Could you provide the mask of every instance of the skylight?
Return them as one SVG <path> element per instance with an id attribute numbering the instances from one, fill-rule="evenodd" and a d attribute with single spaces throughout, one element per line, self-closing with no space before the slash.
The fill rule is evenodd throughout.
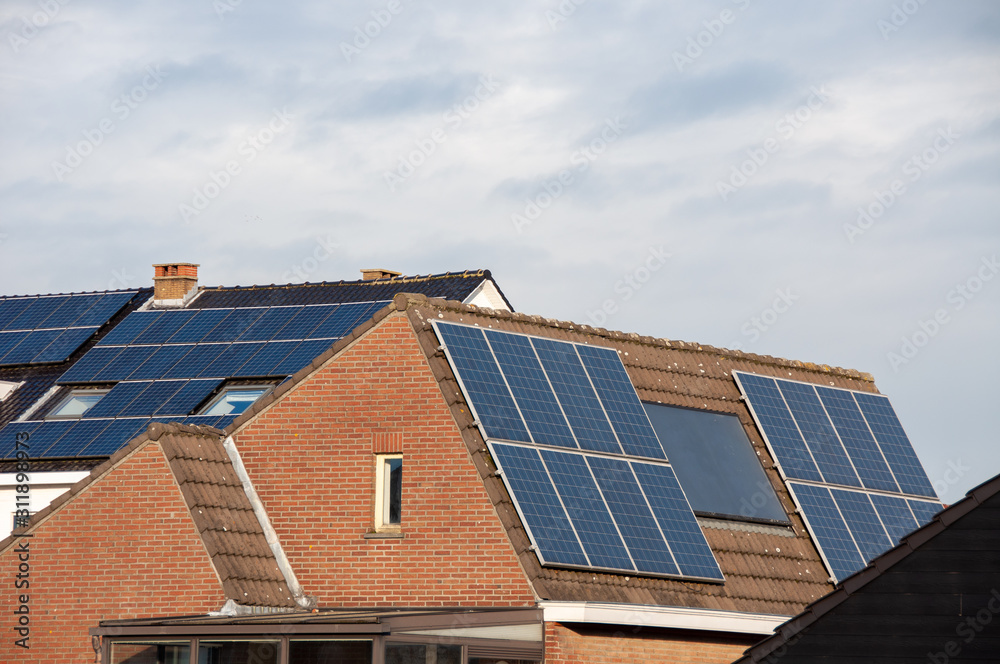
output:
<path id="1" fill-rule="evenodd" d="M 107 394 L 108 390 L 74 390 L 55 408 L 48 414 L 47 418 L 78 418 L 92 408 Z"/>
<path id="2" fill-rule="evenodd" d="M 237 415 L 242 413 L 246 410 L 259 398 L 270 390 L 272 386 L 251 386 L 249 387 L 235 387 L 226 389 L 203 410 L 199 415 Z"/>

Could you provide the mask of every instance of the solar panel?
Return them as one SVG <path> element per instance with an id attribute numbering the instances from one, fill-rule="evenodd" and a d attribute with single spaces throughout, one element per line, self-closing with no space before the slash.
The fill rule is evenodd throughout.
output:
<path id="1" fill-rule="evenodd" d="M 151 416 L 166 402 L 187 383 L 183 380 L 176 381 L 156 381 L 148 384 L 146 388 L 137 395 L 131 402 L 119 409 L 115 415 L 119 417 Z"/>
<path id="2" fill-rule="evenodd" d="M 8 329 L 30 330 L 39 328 L 41 323 L 48 317 L 54 313 L 68 298 L 64 297 L 40 297 L 33 300 L 29 306 L 25 308 L 17 318 L 13 321 L 14 326 Z"/>
<path id="3" fill-rule="evenodd" d="M 937 497 L 929 480 L 888 399 L 880 395 L 856 392 L 854 396 L 903 492 L 922 496 Z"/>
<path id="4" fill-rule="evenodd" d="M 882 522 L 893 545 L 897 544 L 901 538 L 919 527 L 917 522 L 905 499 L 899 497 L 876 494 L 868 494 Z"/>
<path id="5" fill-rule="evenodd" d="M 936 514 L 940 512 L 943 508 L 941 504 L 934 502 L 929 502 L 912 499 L 908 499 L 907 502 L 920 526 L 925 525 L 931 521 Z"/>
<path id="6" fill-rule="evenodd" d="M 823 481 L 811 454 L 796 425 L 773 378 L 738 372 L 734 372 L 734 376 L 747 399 L 748 406 L 759 424 L 786 477 L 806 480 Z"/>
<path id="7" fill-rule="evenodd" d="M 850 392 L 817 386 L 816 390 L 852 461 L 865 488 L 897 492 L 899 488 L 862 414 Z"/>
<path id="8" fill-rule="evenodd" d="M 838 508 L 832 497 L 828 488 L 789 482 L 789 487 L 793 489 L 793 494 L 801 506 L 806 523 L 810 528 L 835 579 L 840 580 L 864 567 L 865 563 Z"/>
<path id="9" fill-rule="evenodd" d="M 622 450 L 573 344 L 534 337 L 532 343 L 581 448 L 596 451 L 621 454 Z"/>
<path id="10" fill-rule="evenodd" d="M 614 519 L 638 570 L 659 574 L 676 575 L 680 573 L 662 533 L 628 462 L 623 459 L 589 456 L 587 462 L 597 482 L 604 499 Z"/>
<path id="11" fill-rule="evenodd" d="M 150 346 L 127 346 L 102 368 L 96 371 L 91 380 L 99 382 L 121 381 L 129 377 L 135 370 L 139 366 L 152 356 L 157 348 Z"/>
<path id="12" fill-rule="evenodd" d="M 664 451 L 623 365 L 615 350 L 577 344 L 576 349 L 597 392 L 599 398 L 624 450 L 627 455 L 660 459 L 666 459 Z"/>
<path id="13" fill-rule="evenodd" d="M 239 368 L 239 375 L 245 377 L 257 377 L 270 376 L 272 369 L 294 350 L 298 346 L 298 342 L 290 341 L 283 342 L 269 342 L 265 344 Z"/>
<path id="14" fill-rule="evenodd" d="M 148 380 L 137 382 L 126 382 L 117 384 L 96 404 L 86 411 L 84 417 L 90 418 L 113 417 L 117 416 L 144 390 L 151 384 Z"/>
<path id="15" fill-rule="evenodd" d="M 330 340 L 310 340 L 300 342 L 293 351 L 292 351 L 275 366 L 270 373 L 273 375 L 290 375 L 307 365 L 318 356 L 330 348 L 334 343 Z"/>
<path id="16" fill-rule="evenodd" d="M 141 345 L 146 344 L 163 344 L 181 328 L 185 325 L 196 315 L 198 311 L 184 310 L 159 312 L 162 314 L 151 324 L 138 334 L 130 343 Z"/>
<path id="17" fill-rule="evenodd" d="M 503 478 L 509 489 L 517 510 L 537 549 L 537 553 L 542 564 L 556 564 L 587 567 L 589 562 L 586 556 L 536 449 L 491 442 L 490 447 L 494 457 L 503 470 Z"/>
<path id="18" fill-rule="evenodd" d="M 31 363 L 59 362 L 64 361 L 94 334 L 98 328 L 94 327 L 85 327 L 83 328 L 74 328 L 61 331 L 60 335 L 33 358 Z"/>
<path id="19" fill-rule="evenodd" d="M 543 461 L 592 566 L 613 569 L 635 571 L 634 566 L 599 490 L 582 455 L 541 449 Z"/>
<path id="20" fill-rule="evenodd" d="M 17 320 L 27 309 L 31 307 L 37 298 L 19 298 L 13 299 L 5 300 L 3 309 L 0 313 L 3 317 L 3 330 L 14 330 L 25 329 L 16 326 Z"/>
<path id="21" fill-rule="evenodd" d="M 777 383 L 825 481 L 831 483 L 849 486 L 861 486 L 860 481 L 816 393 L 813 385 L 781 380 Z"/>
<path id="22" fill-rule="evenodd" d="M 0 333 L 0 364 L 4 364 L 4 357 L 13 350 L 32 333 L 25 331 L 15 331 L 13 332 L 6 332 Z"/>
<path id="23" fill-rule="evenodd" d="M 165 379 L 176 378 L 197 378 L 201 372 L 227 349 L 229 344 L 218 344 L 194 345 L 188 352 L 160 377 Z"/>
<path id="24" fill-rule="evenodd" d="M 65 298 L 63 304 L 40 323 L 39 327 L 50 328 L 66 328 L 76 326 L 76 321 L 104 296 L 98 295 L 78 295 Z"/>
<path id="25" fill-rule="evenodd" d="M 111 318 L 132 301 L 138 291 L 126 291 L 124 292 L 106 293 L 89 309 L 74 322 L 74 326 L 100 326 L 108 322 Z"/>
<path id="26" fill-rule="evenodd" d="M 179 329 L 167 342 L 172 343 L 199 343 L 228 316 L 232 313 L 233 309 L 201 309 L 190 321 Z"/>
<path id="27" fill-rule="evenodd" d="M 274 338 L 279 339 L 304 339 L 309 338 L 310 333 L 314 330 L 329 316 L 337 309 L 337 305 L 320 305 L 318 306 L 304 306 L 292 316 L 287 319 L 286 323 L 276 334 Z"/>
<path id="28" fill-rule="evenodd" d="M 164 315 L 164 312 L 139 311 L 131 313 L 127 316 L 113 328 L 98 342 L 97 346 L 105 346 L 124 345 L 132 343 L 138 335 Z"/>
<path id="29" fill-rule="evenodd" d="M 265 308 L 245 308 L 235 310 L 214 328 L 203 337 L 202 342 L 227 342 L 236 339 L 248 329 L 255 321 L 261 317 L 266 310 Z"/>
<path id="30" fill-rule="evenodd" d="M 186 416 L 190 413 L 213 392 L 222 381 L 218 379 L 211 380 L 194 380 L 188 381 L 156 410 L 150 414 L 158 417 L 167 416 Z"/>
<path id="31" fill-rule="evenodd" d="M 280 329 L 285 326 L 288 320 L 300 311 L 304 307 L 298 306 L 291 307 L 274 307 L 266 310 L 264 314 L 246 329 L 237 339 L 241 341 L 271 341 Z"/>
<path id="32" fill-rule="evenodd" d="M 107 419 L 97 420 L 78 420 L 65 435 L 46 449 L 39 453 L 38 457 L 54 458 L 78 456 L 87 445 L 94 441 L 113 420 Z"/>
<path id="33" fill-rule="evenodd" d="M 114 419 L 92 443 L 88 445 L 80 452 L 78 456 L 108 456 L 113 454 L 123 447 L 131 440 L 144 432 L 150 420 L 145 418 Z"/>
<path id="34" fill-rule="evenodd" d="M 18 364 L 27 364 L 57 338 L 62 334 L 62 330 L 37 330 L 27 333 L 22 341 L 6 353 L 0 362 L 5 365 Z"/>
<path id="35" fill-rule="evenodd" d="M 892 548 L 893 544 L 866 493 L 835 489 L 831 489 L 831 493 L 852 535 L 866 564 L 882 553 Z"/>
<path id="36" fill-rule="evenodd" d="M 723 580 L 723 575 L 672 469 L 665 465 L 634 461 L 629 464 L 635 474 L 683 575 L 708 579 Z"/>
<path id="37" fill-rule="evenodd" d="M 387 305 L 391 301 L 378 301 L 376 302 L 342 304 L 314 330 L 309 336 L 313 338 L 341 338 L 364 321 L 370 318 L 373 314 Z"/>
<path id="38" fill-rule="evenodd" d="M 465 326 L 443 324 L 437 326 L 438 333 L 444 342 L 448 356 L 479 420 L 489 438 L 528 442 L 532 440 L 528 432 L 481 329 Z"/>
<path id="39" fill-rule="evenodd" d="M 31 437 L 39 422 L 10 422 L 0 430 L 0 458 L 7 459 L 15 458 L 18 450 L 17 441 L 17 435 L 23 433 L 28 434 L 29 438 L 25 441 L 22 435 L 21 440 L 28 445 L 27 447 L 19 447 L 33 458 L 37 453 Z"/>
<path id="40" fill-rule="evenodd" d="M 239 375 L 239 368 L 257 353 L 265 344 L 261 342 L 252 342 L 248 343 L 233 343 L 221 353 L 209 364 L 205 367 L 198 377 L 226 377 Z"/>
<path id="41" fill-rule="evenodd" d="M 134 369 L 129 378 L 133 380 L 155 379 L 165 377 L 170 369 L 184 358 L 195 346 L 191 345 L 170 345 L 156 348 L 153 354 L 144 362 Z"/>
<path id="42" fill-rule="evenodd" d="M 507 382 L 519 409 L 535 442 L 564 447 L 574 448 L 578 446 L 530 342 L 527 337 L 500 333 L 487 329 L 486 335 L 503 375 L 507 377 Z"/>
<path id="43" fill-rule="evenodd" d="M 29 442 L 31 446 L 31 453 L 32 457 L 39 457 L 44 456 L 43 450 L 46 450 L 62 438 L 76 422 L 75 420 L 54 420 L 41 422 L 34 430 L 31 434 Z"/>

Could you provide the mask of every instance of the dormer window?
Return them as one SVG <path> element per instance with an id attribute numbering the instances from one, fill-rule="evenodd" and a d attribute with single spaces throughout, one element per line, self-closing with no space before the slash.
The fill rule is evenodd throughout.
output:
<path id="1" fill-rule="evenodd" d="M 46 417 L 46 419 L 80 418 L 106 395 L 109 390 L 80 389 L 71 391 Z"/>

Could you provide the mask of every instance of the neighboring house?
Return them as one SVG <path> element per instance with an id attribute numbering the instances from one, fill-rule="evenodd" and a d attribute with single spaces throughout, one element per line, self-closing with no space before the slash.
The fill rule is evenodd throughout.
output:
<path id="1" fill-rule="evenodd" d="M 865 373 L 599 329 L 511 312 L 486 271 L 463 296 L 439 299 L 424 280 L 399 280 L 403 293 L 326 333 L 305 308 L 293 317 L 246 309 L 285 306 L 308 287 L 210 289 L 174 311 L 132 313 L 57 379 L 58 390 L 109 390 L 72 427 L 91 427 L 87 420 L 138 420 L 133 440 L 62 438 L 46 447 L 65 456 L 29 464 L 93 462 L 92 472 L 0 545 L 0 565 L 13 572 L 25 554 L 31 577 L 30 595 L 6 585 L 0 603 L 31 607 L 26 627 L 11 613 L 9 628 L 26 630 L 32 650 L 19 650 L 12 639 L 0 644 L 4 661 L 69 662 L 99 655 L 103 663 L 187 662 L 193 647 L 202 662 L 452 662 L 464 664 L 654 661 L 730 662 L 779 625 L 834 589 L 834 580 L 859 569 L 940 508 L 891 408 Z M 216 381 L 182 416 L 162 411 L 177 395 L 162 397 L 170 382 Z M 297 367 L 266 355 L 278 343 L 297 343 Z M 168 358 L 190 344 L 195 362 L 146 366 L 161 353 Z M 26 418 L 5 427 L 10 461 Z M 496 291 L 488 308 L 461 303 L 476 291 Z M 33 420 L 32 440 L 52 435 L 52 420 Z M 310 328 L 285 341 L 280 333 L 297 319 Z M 228 306 L 234 327 L 214 320 Z M 203 315 L 206 325 L 175 335 Z M 220 402 L 234 407 L 224 415 L 211 410 Z"/>
<path id="2" fill-rule="evenodd" d="M 842 581 L 835 591 L 816 602 L 776 630 L 776 634 L 749 649 L 738 664 L 757 662 L 792 664 L 804 662 L 924 662 L 935 664 L 1000 661 L 1000 475 L 969 491 L 965 498 L 936 515 L 930 523 L 903 538 L 899 545 L 872 561 L 867 567 Z"/>

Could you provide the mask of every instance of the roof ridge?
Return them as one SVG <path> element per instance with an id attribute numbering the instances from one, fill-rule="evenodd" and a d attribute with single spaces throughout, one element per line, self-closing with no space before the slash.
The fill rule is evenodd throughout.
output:
<path id="1" fill-rule="evenodd" d="M 81 291 L 77 292 L 57 293 L 22 294 L 4 295 L 0 295 L 0 300 L 4 300 L 28 298 L 51 297 L 73 296 L 80 295 L 112 294 L 119 293 L 140 293 L 144 291 L 152 292 L 154 287 L 147 287 L 125 288 L 124 289 L 108 290 Z"/>
<path id="2" fill-rule="evenodd" d="M 781 366 L 825 374 L 832 374 L 874 383 L 872 374 L 854 369 L 789 359 L 729 349 L 693 342 L 654 337 L 633 332 L 624 332 L 595 327 L 587 324 L 548 318 L 537 315 L 497 310 L 436 298 L 429 298 L 422 294 L 397 293 L 394 300 L 397 311 L 403 311 L 412 306 L 427 306 L 457 312 L 477 313 L 500 319 L 532 324 L 542 327 L 572 330 L 615 341 L 627 341 L 641 345 L 712 354 L 744 361 L 774 366 Z"/>
<path id="3" fill-rule="evenodd" d="M 489 269 L 476 269 L 459 272 L 447 272 L 435 274 L 404 276 L 367 280 L 362 279 L 297 283 L 277 284 L 259 284 L 243 286 L 239 285 L 231 286 L 204 286 L 199 289 L 202 291 L 221 291 L 241 289 L 245 290 L 279 288 L 305 288 L 329 286 L 346 286 L 383 285 L 422 282 L 460 277 L 483 277 L 492 279 L 492 275 Z"/>

